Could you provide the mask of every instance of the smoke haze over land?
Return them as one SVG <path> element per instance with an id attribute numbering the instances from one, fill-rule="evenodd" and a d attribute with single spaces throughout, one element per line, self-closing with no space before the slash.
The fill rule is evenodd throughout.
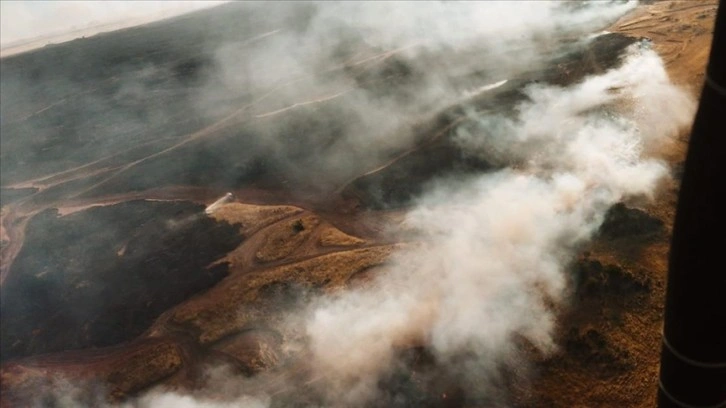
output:
<path id="1" fill-rule="evenodd" d="M 263 173 L 329 193 L 359 175 L 424 142 L 414 126 L 453 106 L 460 106 L 465 119 L 445 133 L 462 153 L 489 165 L 489 171 L 443 174 L 428 181 L 406 209 L 403 224 L 391 227 L 391 236 L 405 235 L 408 242 L 365 286 L 315 296 L 286 320 L 287 340 L 306 351 L 316 390 L 325 406 L 377 406 L 389 398 L 383 386 L 405 364 L 399 350 L 413 346 L 425 347 L 441 371 L 455 379 L 470 401 L 507 405 L 500 382 L 508 369 L 526 378 L 525 348 L 547 356 L 558 349 L 553 338 L 558 312 L 567 307 L 571 280 L 566 272 L 579 251 L 598 230 L 609 207 L 622 200 L 652 198 L 669 169 L 651 151 L 691 122 L 695 103 L 669 81 L 661 59 L 643 40 L 628 46 L 618 66 L 565 85 L 528 81 L 527 76 L 591 41 L 612 22 L 635 6 L 635 2 L 614 1 L 582 3 L 504 1 L 500 2 L 429 2 L 251 3 L 241 6 L 250 12 L 250 34 L 208 51 L 204 72 L 184 99 L 185 107 L 210 125 L 198 131 L 155 140 L 129 139 L 136 143 L 162 143 L 152 156 L 139 156 L 131 166 L 107 167 L 79 190 L 84 192 L 122 178 L 141 166 L 144 177 L 155 177 L 155 163 L 173 178 L 206 182 L 190 161 L 154 162 L 171 150 L 192 147 L 214 159 L 213 180 L 222 187 L 234 186 L 247 174 Z M 210 389 L 193 395 L 156 388 L 121 407 L 276 407 L 269 395 L 246 395 L 250 383 L 221 369 L 210 372 Z M 153 84 L 169 72 L 163 67 L 135 67 L 144 76 L 122 79 L 112 98 L 130 104 L 158 90 Z M 133 116 L 122 111 L 112 120 L 137 129 L 153 128 L 159 121 L 174 121 L 161 109 Z M 120 142 L 101 128 L 92 142 L 79 141 L 79 157 L 88 148 L 113 151 Z M 483 107 L 474 101 L 505 91 L 517 94 L 513 100 Z M 78 94 L 77 84 L 63 82 L 68 94 Z M 12 181 L 28 179 L 19 170 Z M 397 78 L 390 88 L 382 79 Z M 375 71 L 380 63 L 389 71 Z M 164 90 L 175 93 L 174 83 Z"/>
<path id="2" fill-rule="evenodd" d="M 69 57 L 58 56 L 57 65 L 40 67 L 36 71 L 5 75 L 3 116 L 27 118 L 42 115 L 44 126 L 50 112 L 78 119 L 64 122 L 60 132 L 77 146 L 61 163 L 52 153 L 58 136 L 14 120 L 7 120 L 3 150 L 15 152 L 7 156 L 2 178 L 8 184 L 66 169 L 69 164 L 86 164 L 89 157 L 108 155 L 148 142 L 155 155 L 118 172 L 106 170 L 103 175 L 124 185 L 152 186 L 172 179 L 184 184 L 229 184 L 262 172 L 278 173 L 291 183 L 304 183 L 310 188 L 335 185 L 372 168 L 420 141 L 421 136 L 413 126 L 463 99 L 481 87 L 542 68 L 565 45 L 576 47 L 580 37 L 600 29 L 634 6 L 635 2 L 597 2 L 580 6 L 570 3 L 546 2 L 428 3 L 256 3 L 225 4 L 231 15 L 242 15 L 242 22 L 212 20 L 209 26 L 194 28 L 170 38 L 154 38 L 162 46 L 180 40 L 157 54 L 168 53 L 172 63 L 135 62 L 135 55 L 117 62 L 114 48 L 91 51 L 102 66 L 93 75 L 109 72 L 103 83 L 90 85 Z M 41 165 L 30 166 L 32 152 L 13 136 L 21 131 L 36 133 L 43 156 L 49 156 Z M 163 162 L 170 151 L 183 151 L 193 142 L 195 150 L 187 160 L 171 164 Z M 208 156 L 221 165 L 203 173 L 194 166 Z M 63 112 L 66 106 L 43 105 L 42 100 L 77 102 L 73 112 Z M 36 112 L 14 112 L 32 94 Z M 217 122 L 217 126 L 194 133 L 184 133 L 191 126 Z M 93 46 L 93 37 L 77 44 L 78 50 Z M 144 167 L 144 177 L 131 177 L 128 172 Z M 219 47 L 205 45 L 217 38 L 225 39 Z M 153 39 L 158 24 L 144 28 Z M 179 58 L 185 52 L 199 53 L 193 58 Z M 128 34 L 128 42 L 145 41 Z M 54 83 L 49 89 L 38 76 Z M 103 187 L 109 184 L 104 181 L 87 186 Z"/>
<path id="3" fill-rule="evenodd" d="M 670 85 L 657 55 L 651 51 L 634 49 L 620 68 L 568 88 L 533 86 L 525 90 L 531 99 L 517 107 L 511 118 L 481 116 L 475 129 L 461 129 L 460 142 L 483 155 L 496 154 L 499 159 L 521 163 L 516 170 L 506 169 L 466 180 L 444 180 L 427 192 L 407 217 L 406 224 L 420 233 L 426 244 L 396 257 L 390 273 L 381 276 L 371 288 L 341 295 L 314 309 L 308 328 L 316 361 L 334 379 L 336 396 L 341 394 L 354 400 L 374 394 L 379 374 L 392 366 L 394 346 L 416 340 L 430 345 L 441 362 L 454 364 L 486 396 L 489 377 L 496 377 L 498 366 L 516 360 L 516 337 L 521 337 L 545 354 L 557 347 L 552 342 L 555 306 L 565 301 L 567 278 L 564 272 L 581 244 L 596 232 L 608 207 L 626 197 L 641 195 L 650 196 L 666 169 L 662 163 L 643 155 L 642 144 L 661 140 L 689 122 L 693 104 L 682 92 Z M 670 100 L 670 110 L 641 109 L 638 113 L 606 111 L 609 104 L 629 99 L 637 106 L 660 106 Z M 651 123 L 661 123 L 662 129 L 652 128 Z M 456 356 L 467 355 L 464 363 Z"/>
<path id="4" fill-rule="evenodd" d="M 667 169 L 662 162 L 648 157 L 646 147 L 661 143 L 690 122 L 694 108 L 692 100 L 669 83 L 660 58 L 644 44 L 633 45 L 621 67 L 567 87 L 529 85 L 523 90 L 528 98 L 508 113 L 469 112 L 475 123 L 457 128 L 456 139 L 466 152 L 510 168 L 464 179 L 448 178 L 434 183 L 407 215 L 405 226 L 415 231 L 424 244 L 398 254 L 387 268 L 370 286 L 315 301 L 304 324 L 315 370 L 324 378 L 321 384 L 330 406 L 375 404 L 381 379 L 387 378 L 396 367 L 396 348 L 406 344 L 428 344 L 440 365 L 458 374 L 475 397 L 483 398 L 495 392 L 501 368 L 520 361 L 517 339 L 523 339 L 545 355 L 558 347 L 552 341 L 557 307 L 566 303 L 568 280 L 565 271 L 579 247 L 596 232 L 608 207 L 629 196 L 651 196 Z M 320 62 L 307 60 L 310 50 L 321 46 L 338 24 L 356 28 L 368 45 L 385 49 L 409 47 L 400 53 L 404 59 L 442 50 L 476 49 L 495 58 L 485 60 L 491 82 L 516 75 L 541 61 L 536 42 L 548 43 L 548 37 L 582 34 L 603 25 L 632 7 L 632 3 L 595 3 L 578 10 L 562 10 L 564 5 L 547 2 L 504 2 L 480 4 L 464 3 L 343 3 L 327 7 L 310 22 L 309 44 L 286 36 L 266 44 L 261 61 L 277 61 L 273 71 L 264 62 L 250 65 L 251 84 L 270 87 L 298 76 L 313 75 Z M 339 161 L 349 150 L 366 156 L 368 145 L 398 143 L 387 139 L 407 115 L 420 113 L 437 102 L 452 103 L 461 97 L 461 90 L 439 78 L 435 68 L 413 66 L 424 77 L 411 104 L 356 97 L 352 110 L 368 128 L 345 132 L 345 149 L 326 153 L 322 160 Z M 439 61 L 445 73 L 474 69 L 458 62 Z M 223 67 L 233 67 L 238 58 L 229 50 L 219 51 Z M 236 69 L 229 69 L 227 89 L 234 89 Z M 316 83 L 318 89 L 336 85 L 336 81 Z"/>

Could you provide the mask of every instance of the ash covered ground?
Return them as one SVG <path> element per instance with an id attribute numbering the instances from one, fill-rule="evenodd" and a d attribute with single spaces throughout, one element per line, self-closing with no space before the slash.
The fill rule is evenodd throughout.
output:
<path id="1" fill-rule="evenodd" d="M 2 217 L 1 320 L 2 406 L 212 406 L 216 407 L 369 406 L 653 406 L 655 397 L 666 258 L 681 165 L 710 42 L 716 3 L 664 1 L 641 4 L 617 1 L 589 3 L 233 3 L 167 20 L 54 45 L 1 59 L 0 146 Z M 230 199 L 205 211 L 206 207 L 230 191 Z"/>

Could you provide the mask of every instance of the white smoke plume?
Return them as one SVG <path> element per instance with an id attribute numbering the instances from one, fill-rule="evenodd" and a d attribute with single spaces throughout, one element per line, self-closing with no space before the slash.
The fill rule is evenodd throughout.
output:
<path id="1" fill-rule="evenodd" d="M 265 408 L 269 407 L 269 399 L 258 399 L 253 397 L 245 396 L 229 401 L 220 401 L 217 399 L 206 399 L 188 395 L 173 393 L 151 393 L 144 396 L 130 405 L 122 408 Z"/>
<path id="2" fill-rule="evenodd" d="M 424 345 L 435 355 L 437 363 L 457 373 L 471 399 L 494 393 L 500 368 L 521 362 L 520 338 L 545 355 L 557 349 L 553 341 L 557 306 L 566 305 L 568 289 L 566 269 L 583 244 L 595 234 L 609 206 L 627 197 L 652 195 L 660 179 L 666 174 L 667 165 L 647 155 L 647 145 L 664 142 L 689 123 L 695 108 L 692 99 L 670 83 L 657 53 L 636 43 L 620 67 L 568 87 L 533 85 L 526 89 L 527 98 L 508 116 L 475 111 L 476 125 L 458 128 L 457 141 L 469 151 L 514 167 L 460 180 L 444 179 L 433 185 L 406 217 L 403 227 L 414 232 L 421 243 L 397 254 L 385 271 L 364 287 L 315 300 L 302 321 L 316 383 L 326 398 L 326 406 L 374 406 L 381 382 L 398 366 L 397 350 L 414 345 Z M 270 403 L 270 399 L 240 395 L 225 401 L 175 394 L 154 392 L 137 401 L 134 406 L 261 407 Z"/>
<path id="3" fill-rule="evenodd" d="M 375 397 L 379 376 L 394 365 L 395 347 L 412 343 L 426 344 L 443 363 L 463 353 L 473 357 L 464 375 L 475 376 L 479 387 L 486 392 L 488 376 L 496 376 L 496 368 L 516 354 L 515 335 L 523 338 L 545 354 L 553 350 L 554 306 L 564 301 L 568 282 L 564 272 L 579 246 L 596 232 L 608 207 L 626 197 L 638 195 L 650 196 L 666 171 L 666 165 L 642 153 L 644 144 L 661 142 L 689 123 L 694 107 L 688 96 L 670 84 L 659 57 L 652 50 L 635 48 L 621 67 L 567 88 L 536 86 L 527 88 L 528 101 L 520 104 L 510 117 L 481 115 L 477 126 L 459 131 L 459 141 L 466 149 L 489 157 L 493 153 L 504 163 L 517 163 L 517 169 L 507 169 L 466 180 L 443 180 L 420 199 L 419 205 L 406 218 L 407 226 L 418 231 L 425 244 L 397 255 L 390 272 L 379 276 L 372 286 L 322 301 L 313 311 L 307 326 L 315 363 L 328 379 L 333 398 L 353 405 Z"/>
<path id="4" fill-rule="evenodd" d="M 318 113 L 318 119 L 332 122 L 331 127 L 341 128 L 336 140 L 330 144 L 325 138 L 307 134 L 296 137 L 312 145 L 327 145 L 301 173 L 317 173 L 316 180 L 346 179 L 359 174 L 392 150 L 407 148 L 415 143 L 415 136 L 408 128 L 410 124 L 463 99 L 467 90 L 511 78 L 542 66 L 543 62 L 557 46 L 602 29 L 636 5 L 635 1 L 595 2 L 580 5 L 553 1 L 431 2 L 329 2 L 315 3 L 312 10 L 301 10 L 284 3 L 251 4 L 251 10 L 265 9 L 269 24 L 255 36 L 227 44 L 216 51 L 216 61 L 221 73 L 200 95 L 198 105 L 199 111 L 217 114 L 233 108 L 228 101 L 246 94 L 257 104 L 252 107 L 256 118 L 265 120 L 265 126 L 285 126 L 274 121 L 278 113 L 308 107 L 336 106 Z M 340 68 L 344 65 L 367 69 L 390 58 L 400 61 L 411 73 L 401 81 L 412 81 L 410 88 L 405 85 L 393 98 L 367 89 Z M 262 150 L 272 155 L 288 152 L 295 143 L 266 129 L 256 129 L 262 136 L 256 141 Z M 292 32 L 286 27 L 294 20 L 301 27 Z"/>
<path id="5" fill-rule="evenodd" d="M 647 152 L 689 124 L 695 108 L 690 98 L 670 83 L 659 56 L 643 44 L 635 44 L 620 67 L 569 86 L 530 85 L 524 90 L 527 98 L 508 114 L 470 111 L 475 123 L 456 129 L 456 140 L 466 151 L 506 168 L 476 177 L 440 180 L 430 187 L 407 216 L 403 227 L 415 232 L 421 243 L 395 256 L 388 268 L 370 285 L 314 301 L 304 318 L 305 338 L 311 354 L 310 362 L 328 406 L 361 406 L 375 403 L 381 380 L 397 366 L 396 350 L 411 345 L 425 345 L 440 363 L 454 369 L 466 383 L 476 387 L 466 391 L 475 397 L 491 393 L 500 367 L 519 361 L 517 339 L 523 339 L 545 355 L 554 351 L 555 308 L 566 302 L 568 279 L 565 271 L 577 252 L 597 230 L 609 206 L 623 199 L 636 196 L 651 197 L 668 168 Z M 423 43 L 406 51 L 408 56 L 433 50 L 479 46 L 498 58 L 490 79 L 502 82 L 506 73 L 517 74 L 541 58 L 534 50 L 550 36 L 577 35 L 592 31 L 633 7 L 634 3 L 599 3 L 564 13 L 560 4 L 549 2 L 503 2 L 499 3 L 428 3 L 422 7 L 410 3 L 380 4 L 345 3 L 323 9 L 315 18 L 328 24 L 311 23 L 312 30 L 323 30 L 306 38 L 314 44 L 289 44 L 285 36 L 266 49 L 263 60 L 275 59 L 281 63 L 273 71 L 263 64 L 250 66 L 257 86 L 272 86 L 301 75 L 313 75 L 307 52 L 315 47 L 326 48 L 321 39 L 333 36 L 330 20 L 356 27 L 371 44 L 386 49 Z M 382 136 L 381 126 L 400 124 L 391 112 L 411 113 L 410 108 L 389 106 L 362 99 L 351 110 L 377 123 L 374 132 Z M 424 99 L 459 100 L 465 95 L 429 74 Z M 230 68 L 226 85 L 232 89 L 245 83 L 233 75 L 235 52 L 221 49 L 219 58 Z M 371 145 L 375 135 L 363 132 L 348 141 L 358 149 Z M 195 400 L 196 406 L 208 406 L 209 401 Z M 150 398 L 185 398 L 162 394 Z M 348 155 L 332 153 L 331 161 Z M 331 84 L 318 84 L 323 90 Z"/>
<path id="6" fill-rule="evenodd" d="M 507 114 L 470 110 L 472 123 L 456 128 L 456 141 L 467 152 L 505 168 L 467 179 L 442 179 L 430 186 L 407 215 L 403 228 L 413 232 L 420 243 L 395 255 L 386 269 L 370 285 L 315 300 L 296 323 L 302 325 L 312 368 L 328 406 L 374 406 L 381 380 L 397 366 L 397 349 L 412 345 L 425 345 L 440 363 L 455 370 L 464 381 L 477 387 L 466 391 L 475 397 L 489 394 L 500 367 L 519 361 L 518 339 L 523 339 L 545 355 L 556 349 L 553 339 L 557 306 L 566 303 L 568 279 L 565 271 L 580 247 L 595 234 L 609 206 L 632 196 L 651 197 L 668 167 L 648 152 L 691 122 L 695 106 L 688 96 L 670 83 L 659 55 L 641 44 L 633 46 L 622 66 L 567 87 L 534 84 L 525 88 L 526 99 Z M 259 46 L 249 42 L 218 50 L 217 57 L 223 72 L 221 83 L 208 88 L 199 107 L 216 110 L 235 93 L 252 90 L 261 93 L 302 77 L 318 79 L 283 92 L 280 100 L 294 106 L 309 89 L 320 89 L 319 98 L 355 86 L 349 79 L 319 74 L 340 27 L 352 27 L 375 49 L 401 49 L 406 59 L 450 49 L 485 51 L 484 67 L 489 70 L 488 83 L 499 83 L 529 69 L 542 59 L 537 47 L 556 37 L 585 35 L 597 30 L 635 6 L 635 2 L 558 3 L 557 2 L 507 2 L 341 3 L 320 8 L 312 18 L 305 36 L 281 35 L 276 31 L 261 33 Z M 428 74 L 411 106 L 356 95 L 343 113 L 362 119 L 360 126 L 345 127 L 344 140 L 322 157 L 331 172 L 350 165 L 352 155 L 369 162 L 381 145 L 410 144 L 412 140 L 383 140 L 407 119 L 466 98 L 467 89 L 459 89 L 437 74 L 469 74 L 477 67 L 467 66 L 465 53 L 436 67 L 417 67 Z M 153 391 L 123 407 L 264 407 L 271 400 L 229 392 L 225 400 Z M 286 104 L 259 109 L 259 113 L 274 112 Z M 285 141 L 272 139 L 261 141 L 280 148 Z M 280 15 L 271 13 L 284 22 L 285 7 L 275 5 Z"/>

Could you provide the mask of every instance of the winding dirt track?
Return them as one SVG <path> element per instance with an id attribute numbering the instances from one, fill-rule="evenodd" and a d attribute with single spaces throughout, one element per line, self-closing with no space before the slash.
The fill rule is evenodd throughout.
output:
<path id="1" fill-rule="evenodd" d="M 6 186 L 10 189 L 36 188 L 35 193 L 4 207 L 0 221 L 3 236 L 7 241 L 0 250 L 2 261 L 0 265 L 0 286 L 5 281 L 9 268 L 23 245 L 24 233 L 28 220 L 38 213 L 51 208 L 87 208 L 92 206 L 105 205 L 136 199 L 159 199 L 157 192 L 152 191 L 86 199 L 82 197 L 134 167 L 140 164 L 174 151 L 193 142 L 216 137 L 223 131 L 251 120 L 266 119 L 308 105 L 329 102 L 353 90 L 348 88 L 329 95 L 316 96 L 268 111 L 256 112 L 255 107 L 270 99 L 287 87 L 295 83 L 306 80 L 308 76 L 302 76 L 287 81 L 269 90 L 250 103 L 240 107 L 230 114 L 199 130 L 183 136 L 171 146 L 166 147 L 127 163 L 111 165 L 106 164 L 131 151 L 160 144 L 165 140 L 156 140 L 139 144 L 115 153 L 72 168 Z M 91 178 L 103 175 L 107 175 L 101 180 L 90 186 L 77 191 L 69 190 L 62 201 L 56 200 L 37 205 L 29 205 L 33 198 L 45 190 L 62 186 L 73 181 Z M 328 68 L 322 72 L 328 73 L 359 66 L 368 69 L 400 52 L 420 44 L 414 44 L 347 61 L 342 64 Z M 68 102 L 74 98 L 93 92 L 97 87 L 78 94 L 65 97 L 21 119 L 26 120 L 34 115 Z M 174 200 L 198 201 L 196 194 L 185 195 L 180 188 L 174 195 Z M 275 34 L 276 30 L 251 38 L 250 42 Z"/>
<path id="2" fill-rule="evenodd" d="M 110 396 L 120 398 L 150 386 L 165 378 L 172 384 L 189 385 L 213 355 L 220 355 L 229 363 L 245 368 L 251 362 L 238 360 L 217 348 L 234 341 L 244 341 L 248 330 L 269 327 L 272 333 L 276 333 L 276 327 L 286 309 L 270 306 L 266 288 L 293 284 L 314 287 L 324 284 L 335 287 L 345 286 L 353 274 L 382 263 L 397 246 L 351 236 L 311 212 L 292 206 L 257 206 L 248 204 L 232 203 L 221 207 L 212 216 L 231 222 L 244 221 L 245 241 L 220 262 L 230 262 L 229 276 L 203 296 L 194 297 L 163 314 L 145 335 L 129 343 L 104 349 L 72 351 L 32 357 L 2 364 L 2 372 L 4 405 L 12 406 L 18 395 L 34 395 L 30 390 L 42 384 L 55 373 L 75 382 L 100 381 L 110 386 Z M 272 350 L 275 360 L 285 358 L 278 344 L 266 344 L 263 348 Z M 289 274 L 291 268 L 307 271 L 305 279 Z M 240 309 L 248 310 L 248 314 L 226 313 Z M 287 377 L 295 373 L 280 373 L 270 375 Z"/>

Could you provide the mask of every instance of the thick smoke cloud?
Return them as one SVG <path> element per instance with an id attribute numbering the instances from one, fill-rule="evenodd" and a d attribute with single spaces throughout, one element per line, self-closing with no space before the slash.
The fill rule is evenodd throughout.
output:
<path id="1" fill-rule="evenodd" d="M 39 79 L 21 73 L 3 80 L 3 115 L 7 118 L 3 148 L 18 154 L 5 157 L 3 180 L 10 184 L 44 176 L 106 156 L 108 160 L 97 163 L 100 183 L 87 182 L 91 194 L 112 181 L 149 188 L 164 184 L 230 184 L 254 177 L 260 169 L 311 189 L 327 190 L 377 166 L 420 141 L 415 126 L 470 96 L 470 91 L 538 69 L 566 43 L 585 42 L 590 32 L 602 29 L 620 15 L 634 7 L 636 2 L 503 2 L 394 2 L 322 2 L 318 3 L 246 2 L 223 5 L 238 21 L 207 20 L 208 27 L 188 27 L 189 38 L 177 35 L 153 44 L 172 61 L 152 59 L 137 64 L 134 53 L 106 68 L 113 76 L 102 81 L 78 74 L 78 69 L 62 61 L 59 67 L 43 67 L 41 76 L 54 83 L 54 87 L 39 86 Z M 62 161 L 52 157 L 37 166 L 28 165 L 36 156 L 16 133 L 33 132 L 44 151 L 55 149 L 56 132 L 43 122 L 73 115 L 78 121 L 64 121 L 64 137 L 75 140 L 78 146 Z M 126 51 L 96 49 L 105 42 L 89 40 L 80 43 L 93 58 L 114 59 Z M 114 170 L 105 164 L 138 147 L 145 157 Z M 171 154 L 194 148 L 188 160 L 166 160 Z M 219 164 L 205 176 L 196 165 L 211 161 Z M 180 75 L 189 65 L 198 67 L 193 75 Z M 139 53 L 149 51 L 136 43 Z M 130 34 L 125 41 L 140 41 Z M 156 36 L 154 27 L 145 34 Z"/>
<path id="2" fill-rule="evenodd" d="M 396 350 L 408 345 L 427 344 L 439 363 L 460 375 L 473 397 L 484 397 L 493 390 L 500 368 L 519 360 L 521 338 L 545 355 L 554 351 L 555 308 L 566 303 L 568 280 L 565 271 L 578 250 L 597 230 L 608 207 L 622 199 L 641 196 L 650 197 L 667 171 L 666 165 L 647 153 L 689 123 L 695 106 L 686 94 L 671 85 L 659 56 L 644 44 L 635 44 L 621 67 L 567 87 L 531 85 L 524 90 L 527 98 L 507 114 L 469 111 L 474 123 L 456 129 L 456 140 L 466 151 L 503 166 L 503 170 L 463 180 L 446 179 L 432 185 L 406 217 L 403 228 L 413 231 L 422 243 L 396 255 L 384 272 L 369 286 L 315 301 L 303 319 L 313 369 L 322 379 L 318 382 L 330 405 L 353 406 L 375 403 L 381 382 L 397 365 Z M 401 3 L 384 11 L 385 5 L 344 4 L 336 7 L 365 9 L 364 17 L 349 21 L 339 16 L 359 16 L 332 8 L 315 18 L 344 20 L 345 24 L 358 25 L 368 42 L 387 49 L 419 42 L 426 45 L 404 51 L 408 56 L 449 47 L 481 47 L 498 57 L 492 80 L 506 79 L 505 73 L 515 74 L 540 58 L 536 55 L 507 55 L 508 46 L 530 49 L 543 37 L 588 30 L 627 11 L 632 4 L 606 4 L 565 12 L 552 3 L 509 2 L 481 5 L 431 3 L 423 8 Z M 463 94 L 427 76 L 428 96 L 453 102 Z M 385 117 L 393 108 L 363 100 L 353 110 L 372 118 Z M 286 64 L 279 75 L 311 74 L 294 54 L 280 60 Z M 260 72 L 257 83 L 282 81 L 276 72 Z M 357 135 L 361 144 L 369 144 L 372 134 Z M 276 58 L 274 46 L 265 58 Z M 291 48 L 281 40 L 280 49 Z M 432 22 L 423 30 L 421 21 Z"/>
<path id="3" fill-rule="evenodd" d="M 419 233 L 425 244 L 398 255 L 389 273 L 380 276 L 372 287 L 338 296 L 314 308 L 307 326 L 316 365 L 333 381 L 334 398 L 348 398 L 350 403 L 375 397 L 377 378 L 394 364 L 394 349 L 405 344 L 428 344 L 441 362 L 453 361 L 463 353 L 473 358 L 459 369 L 486 393 L 488 379 L 517 352 L 515 338 L 523 338 L 543 353 L 553 352 L 554 307 L 565 301 L 567 286 L 566 268 L 580 246 L 596 232 L 608 207 L 629 196 L 650 196 L 667 169 L 664 164 L 643 154 L 643 144 L 664 141 L 690 121 L 694 106 L 687 96 L 670 84 L 658 56 L 652 50 L 633 48 L 622 67 L 566 88 L 533 85 L 526 90 L 530 100 L 519 104 L 510 117 L 481 115 L 477 126 L 459 130 L 459 141 L 469 150 L 519 166 L 465 180 L 443 180 L 426 193 L 406 218 L 405 225 Z M 647 108 L 672 103 L 666 111 Z"/>
<path id="4" fill-rule="evenodd" d="M 566 305 L 568 286 L 566 269 L 578 250 L 594 235 L 610 205 L 631 197 L 651 197 L 668 168 L 648 153 L 691 122 L 694 102 L 670 83 L 659 56 L 644 44 L 634 45 L 620 67 L 565 87 L 537 84 L 524 88 L 525 99 L 508 113 L 468 110 L 471 121 L 455 130 L 455 141 L 466 151 L 504 169 L 463 179 L 443 178 L 430 185 L 400 225 L 418 241 L 393 257 L 385 271 L 367 286 L 314 300 L 302 314 L 290 317 L 292 325 L 303 328 L 302 342 L 307 346 L 316 383 L 328 406 L 375 405 L 381 380 L 398 366 L 397 351 L 404 346 L 426 345 L 440 364 L 458 375 L 474 398 L 490 395 L 502 367 L 519 361 L 521 339 L 545 355 L 557 349 L 553 341 L 557 306 Z M 560 3 L 556 2 L 508 2 L 340 3 L 317 5 L 305 19 L 289 13 L 296 9 L 278 4 L 264 5 L 279 22 L 300 18 L 300 36 L 271 28 L 239 44 L 230 44 L 214 52 L 222 75 L 204 89 L 196 104 L 205 115 L 229 108 L 225 103 L 243 92 L 256 101 L 252 114 L 260 119 L 303 106 L 310 106 L 344 95 L 348 98 L 337 112 L 346 119 L 337 141 L 316 157 L 315 171 L 344 178 L 378 161 L 385 151 L 412 145 L 416 135 L 399 130 L 413 120 L 467 98 L 467 91 L 511 78 L 538 66 L 561 37 L 578 42 L 635 6 L 633 2 Z M 331 69 L 343 63 L 394 56 L 404 59 L 420 77 L 411 98 L 404 100 L 379 98 L 361 91 L 352 78 Z M 224 375 L 215 382 L 223 399 L 153 391 L 123 406 L 260 407 L 270 404 L 269 397 L 239 395 L 245 381 Z M 261 132 L 262 153 L 286 155 L 290 144 L 273 131 Z M 342 33 L 363 39 L 367 47 L 348 51 Z M 479 69 L 486 72 L 477 84 L 466 78 Z M 275 92 L 274 102 L 264 99 L 269 92 Z"/>
<path id="5" fill-rule="evenodd" d="M 386 2 L 344 2 L 307 4 L 294 7 L 283 3 L 250 5 L 250 13 L 265 11 L 266 25 L 249 38 L 227 44 L 214 52 L 219 73 L 202 92 L 197 101 L 198 109 L 208 115 L 234 111 L 228 101 L 246 94 L 251 102 L 250 111 L 256 121 L 246 124 L 261 136 L 255 143 L 261 157 L 296 157 L 301 146 L 322 146 L 310 154 L 311 160 L 285 160 L 283 166 L 301 166 L 288 174 L 299 174 L 318 183 L 339 183 L 389 158 L 391 153 L 409 147 L 417 141 L 411 125 L 466 98 L 467 92 L 536 69 L 558 46 L 600 29 L 635 6 L 635 2 L 597 2 L 581 6 L 557 2 Z M 329 124 L 330 134 L 300 134 L 289 121 L 277 121 L 283 112 L 294 116 L 296 111 L 318 108 L 315 118 Z M 393 90 L 376 88 L 375 80 L 398 74 Z M 382 64 L 389 64 L 395 72 L 381 71 L 371 81 L 361 80 L 360 72 L 376 72 Z"/>

